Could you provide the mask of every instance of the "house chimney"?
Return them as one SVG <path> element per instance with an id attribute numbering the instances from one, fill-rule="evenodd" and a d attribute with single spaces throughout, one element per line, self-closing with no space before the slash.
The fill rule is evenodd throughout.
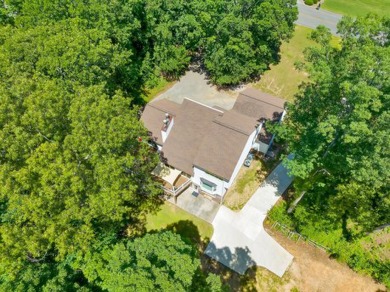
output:
<path id="1" fill-rule="evenodd" d="M 173 116 L 169 115 L 169 113 L 166 113 L 165 115 L 165 119 L 163 120 L 163 124 L 161 130 L 162 140 L 163 144 L 166 140 L 173 126 L 174 122 Z"/>

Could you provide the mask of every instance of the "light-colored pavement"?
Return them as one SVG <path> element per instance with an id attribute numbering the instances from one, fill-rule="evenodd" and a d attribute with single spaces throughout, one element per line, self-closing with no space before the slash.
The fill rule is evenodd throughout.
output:
<path id="1" fill-rule="evenodd" d="M 319 25 L 323 25 L 327 27 L 331 30 L 332 34 L 337 35 L 337 24 L 342 17 L 342 15 L 334 13 L 321 9 L 317 10 L 314 6 L 309 6 L 304 4 L 303 0 L 297 0 L 297 4 L 299 12 L 298 19 L 296 22 L 296 24 L 304 26 L 315 29 Z"/>
<path id="2" fill-rule="evenodd" d="M 200 194 L 196 193 L 193 188 L 190 187 L 177 197 L 176 205 L 173 200 L 175 199 L 171 198 L 167 201 L 169 201 L 184 210 L 210 223 L 212 223 L 220 207 L 219 204 L 204 197 Z"/>
<path id="3" fill-rule="evenodd" d="M 243 274 L 251 266 L 256 265 L 264 267 L 281 277 L 288 268 L 292 261 L 293 256 L 285 250 L 270 236 L 266 232 L 263 227 L 263 222 L 268 212 L 291 183 L 292 179 L 288 174 L 286 169 L 281 163 L 257 190 L 241 211 L 237 213 L 222 205 L 213 221 L 214 233 L 208 246 L 205 253 L 238 273 Z"/>
<path id="4" fill-rule="evenodd" d="M 156 100 L 163 99 L 167 99 L 181 104 L 184 98 L 188 98 L 194 100 L 212 107 L 216 106 L 226 110 L 232 109 L 239 92 L 242 88 L 232 91 L 218 90 L 216 86 L 212 85 L 208 79 L 207 81 L 205 74 L 201 74 L 193 71 L 187 71 L 185 75 L 180 78 L 180 81 L 168 90 L 157 97 Z"/>

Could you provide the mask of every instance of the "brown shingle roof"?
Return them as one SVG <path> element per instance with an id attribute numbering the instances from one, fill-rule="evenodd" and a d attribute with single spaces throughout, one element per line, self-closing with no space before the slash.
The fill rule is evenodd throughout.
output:
<path id="1" fill-rule="evenodd" d="M 163 121 L 165 118 L 165 114 L 168 113 L 173 116 L 175 116 L 179 110 L 180 104 L 164 99 L 160 100 L 154 101 L 147 104 L 145 108 L 141 117 L 141 122 L 142 120 L 145 126 L 152 134 L 155 139 L 157 144 L 162 145 L 161 129 L 163 125 Z"/>
<path id="2" fill-rule="evenodd" d="M 240 94 L 232 110 L 224 112 L 220 110 L 203 105 L 191 100 L 185 99 L 181 105 L 167 100 L 161 100 L 150 103 L 146 107 L 141 118 L 145 125 L 157 138 L 157 142 L 161 145 L 161 128 L 166 112 L 174 116 L 172 129 L 162 148 L 163 154 L 168 164 L 193 176 L 193 169 L 194 165 L 223 179 L 230 180 L 236 165 L 248 140 L 260 118 L 274 119 L 276 115 L 279 119 L 282 112 L 285 101 L 279 98 L 251 89 L 247 89 Z"/>
<path id="3" fill-rule="evenodd" d="M 167 160 L 168 164 L 191 175 L 193 174 L 193 164 L 199 148 L 203 142 L 204 135 L 207 135 L 210 125 L 216 116 L 221 115 L 222 112 L 211 108 L 190 100 L 185 99 L 175 117 L 173 127 L 162 149 L 164 156 Z"/>
<path id="4" fill-rule="evenodd" d="M 224 115 L 219 116 L 214 119 L 214 123 L 216 123 L 222 126 L 224 126 L 243 133 L 247 135 L 249 135 L 255 130 L 255 126 L 257 123 L 256 119 L 254 118 L 243 115 L 238 112 L 232 111 L 228 111 L 223 114 Z"/>
<path id="5" fill-rule="evenodd" d="M 279 119 L 281 114 L 284 109 L 284 104 L 286 101 L 278 97 L 273 96 L 262 92 L 252 88 L 249 88 L 240 93 L 234 105 L 232 110 L 251 117 L 259 119 L 262 118 L 273 120 Z"/>
<path id="6" fill-rule="evenodd" d="M 207 134 L 204 138 L 198 152 L 197 156 L 195 157 L 194 164 L 200 168 L 219 177 L 229 181 L 232 175 L 236 165 L 248 139 L 249 135 L 240 131 L 235 130 L 229 127 L 213 122 L 211 126 L 207 130 Z M 252 132 L 255 130 L 254 125 Z"/>

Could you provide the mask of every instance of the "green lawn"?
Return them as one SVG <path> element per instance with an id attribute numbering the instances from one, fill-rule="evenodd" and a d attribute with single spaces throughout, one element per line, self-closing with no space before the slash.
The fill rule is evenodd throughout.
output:
<path id="1" fill-rule="evenodd" d="M 149 214 L 146 219 L 146 228 L 148 232 L 154 230 L 159 230 L 168 228 L 180 234 L 184 237 L 194 240 L 199 243 L 212 237 L 213 229 L 212 225 L 203 220 L 196 217 L 186 212 L 172 204 L 167 202 L 165 202 L 161 207 L 157 214 Z"/>
<path id="2" fill-rule="evenodd" d="M 281 47 L 281 59 L 279 64 L 275 65 L 271 65 L 270 70 L 265 73 L 261 78 L 259 82 L 255 83 L 254 87 L 271 94 L 281 97 L 292 102 L 294 94 L 298 91 L 298 85 L 303 81 L 307 79 L 306 73 L 297 71 L 294 67 L 295 62 L 304 60 L 303 52 L 304 48 L 314 45 L 315 43 L 307 38 L 312 29 L 300 26 L 296 26 L 293 38 L 288 42 L 283 43 Z"/>
<path id="3" fill-rule="evenodd" d="M 263 91 L 283 98 L 289 101 L 293 101 L 295 95 L 298 91 L 299 84 L 308 78 L 306 73 L 295 69 L 294 63 L 297 61 L 304 61 L 304 56 L 303 52 L 306 47 L 313 46 L 317 44 L 308 38 L 310 34 L 313 30 L 302 26 L 296 26 L 294 35 L 289 42 L 284 42 L 281 47 L 281 61 L 276 65 L 271 65 L 269 70 L 265 73 L 257 83 L 253 84 L 254 87 Z M 332 45 L 339 46 L 340 39 L 337 37 L 333 37 L 332 41 Z"/>
<path id="4" fill-rule="evenodd" d="M 382 16 L 390 16 L 390 0 L 325 0 L 324 5 L 323 3 L 322 8 L 335 12 L 340 13 L 345 15 L 356 16 L 361 16 L 371 12 L 371 13 L 375 13 Z"/>
<path id="5" fill-rule="evenodd" d="M 145 94 L 142 97 L 143 99 L 146 103 L 150 101 L 154 98 L 161 93 L 162 93 L 167 90 L 177 82 L 175 81 L 168 81 L 165 79 L 161 77 L 161 79 L 160 77 L 157 84 L 155 87 L 148 89 L 145 90 Z"/>

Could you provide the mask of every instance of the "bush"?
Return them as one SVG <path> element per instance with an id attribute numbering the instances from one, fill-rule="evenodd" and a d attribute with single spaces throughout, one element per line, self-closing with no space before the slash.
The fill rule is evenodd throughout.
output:
<path id="1" fill-rule="evenodd" d="M 315 3 L 313 1 L 315 0 L 304 0 L 305 4 L 308 5 L 312 5 Z"/>
<path id="2" fill-rule="evenodd" d="M 283 200 L 272 208 L 268 213 L 268 217 L 271 221 L 278 222 L 290 228 L 294 229 L 294 225 L 290 217 L 287 213 L 287 205 L 286 201 Z"/>

